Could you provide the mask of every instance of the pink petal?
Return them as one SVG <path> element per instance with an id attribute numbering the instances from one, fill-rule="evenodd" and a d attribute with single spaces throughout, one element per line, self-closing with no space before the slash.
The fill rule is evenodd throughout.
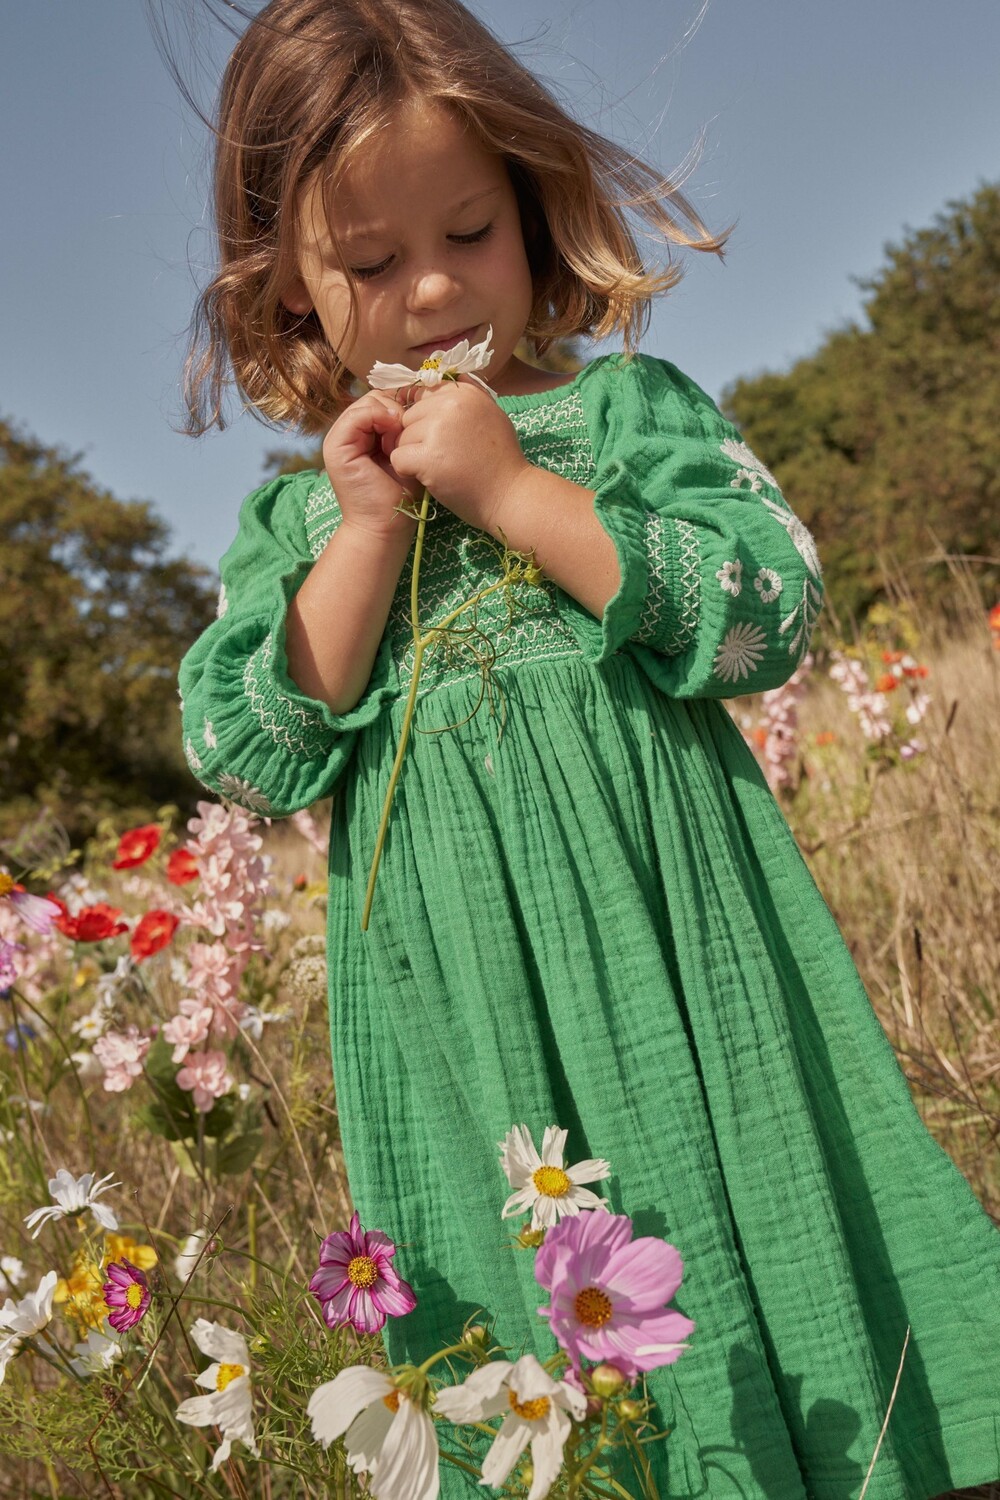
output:
<path id="1" fill-rule="evenodd" d="M 386 1323 L 386 1314 L 379 1307 L 369 1291 L 361 1288 L 356 1288 L 356 1296 L 352 1302 L 349 1315 L 349 1320 L 357 1330 L 367 1333 L 377 1333 Z"/>
<path id="2" fill-rule="evenodd" d="M 627 1301 L 630 1311 L 643 1312 L 659 1309 L 674 1296 L 682 1280 L 683 1262 L 676 1248 L 659 1239 L 650 1237 L 638 1239 L 618 1249 L 607 1261 L 602 1271 L 601 1284 Z"/>
<path id="3" fill-rule="evenodd" d="M 339 1267 L 320 1267 L 314 1274 L 309 1283 L 309 1290 L 322 1302 L 328 1301 L 333 1298 L 344 1289 L 348 1289 L 353 1285 Z"/>
<path id="4" fill-rule="evenodd" d="M 349 1281 L 344 1283 L 331 1297 L 321 1299 L 322 1315 L 330 1328 L 336 1327 L 350 1320 L 350 1306 L 355 1289 Z"/>
<path id="5" fill-rule="evenodd" d="M 401 1316 L 411 1311 L 417 1304 L 417 1300 L 410 1286 L 404 1281 L 400 1280 L 398 1286 L 392 1287 L 383 1284 L 376 1286 L 375 1299 L 379 1307 L 390 1316 Z"/>

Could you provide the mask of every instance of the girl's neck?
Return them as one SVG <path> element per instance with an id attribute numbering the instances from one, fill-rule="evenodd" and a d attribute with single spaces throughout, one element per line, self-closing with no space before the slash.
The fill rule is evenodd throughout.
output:
<path id="1" fill-rule="evenodd" d="M 510 363 L 505 371 L 497 393 L 504 396 L 517 396 L 533 394 L 550 390 L 572 383 L 575 377 L 574 373 L 559 372 L 542 369 L 515 358 Z"/>

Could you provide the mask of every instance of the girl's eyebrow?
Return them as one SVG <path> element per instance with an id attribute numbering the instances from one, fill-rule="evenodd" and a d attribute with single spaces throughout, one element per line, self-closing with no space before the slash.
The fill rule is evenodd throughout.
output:
<path id="1" fill-rule="evenodd" d="M 339 238 L 342 246 L 379 239 L 391 232 L 388 225 L 370 224 L 363 228 L 348 231 Z M 457 215 L 476 202 L 497 195 L 502 190 L 498 187 L 482 190 L 466 197 L 446 209 L 446 218 Z"/>

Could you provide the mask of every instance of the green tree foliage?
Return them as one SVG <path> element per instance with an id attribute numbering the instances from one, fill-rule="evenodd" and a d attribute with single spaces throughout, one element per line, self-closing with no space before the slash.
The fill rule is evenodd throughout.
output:
<path id="1" fill-rule="evenodd" d="M 75 458 L 46 447 L 0 419 L 0 825 L 6 833 L 41 802 L 52 807 L 73 831 L 85 832 L 108 807 L 146 807 L 174 800 L 190 803 L 197 788 L 182 758 L 175 669 L 184 650 L 212 617 L 215 585 L 210 573 L 186 560 L 166 558 L 167 529 L 144 502 L 122 502 L 96 487 Z"/>
<path id="2" fill-rule="evenodd" d="M 863 282 L 865 321 L 832 333 L 817 352 L 783 373 L 742 379 L 726 392 L 723 403 L 762 459 L 774 470 L 799 513 L 816 534 L 835 608 L 860 614 L 881 595 L 884 568 L 901 571 L 916 598 L 948 604 L 949 572 L 941 551 L 968 558 L 991 598 L 1000 588 L 1000 242 L 1000 184 L 983 185 L 968 201 L 950 203 L 929 228 L 908 233 L 900 246 L 887 246 L 885 267 Z"/>

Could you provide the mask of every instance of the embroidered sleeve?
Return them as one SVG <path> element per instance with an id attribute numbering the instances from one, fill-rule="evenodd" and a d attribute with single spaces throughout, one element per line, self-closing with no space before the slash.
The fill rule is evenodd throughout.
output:
<path id="1" fill-rule="evenodd" d="M 812 537 L 785 501 L 775 479 L 703 392 L 665 362 L 641 358 L 605 364 L 600 391 L 590 394 L 590 415 L 598 454 L 595 511 L 616 544 L 622 583 L 599 621 L 577 616 L 577 635 L 590 659 L 599 661 L 624 648 L 640 651 L 651 675 L 664 690 L 679 696 L 734 696 L 775 687 L 788 678 L 804 656 L 822 601 L 821 569 Z"/>
<path id="2" fill-rule="evenodd" d="M 285 816 L 329 794 L 347 762 L 359 728 L 375 719 L 381 710 L 387 662 L 378 662 L 369 691 L 349 714 L 338 716 L 302 692 L 290 678 L 285 652 L 285 621 L 288 604 L 337 525 L 339 510 L 328 484 L 310 473 L 284 477 L 252 494 L 243 506 L 238 537 L 221 563 L 222 585 L 217 618 L 188 652 L 180 667 L 185 753 L 191 770 L 210 790 L 263 816 Z"/>

